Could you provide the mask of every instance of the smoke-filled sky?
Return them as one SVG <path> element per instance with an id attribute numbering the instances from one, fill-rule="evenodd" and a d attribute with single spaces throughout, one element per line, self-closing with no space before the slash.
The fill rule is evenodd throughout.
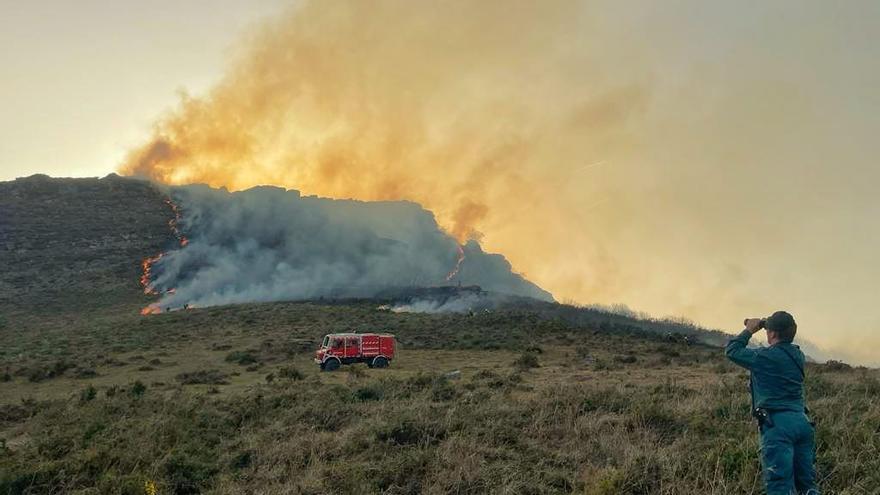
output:
<path id="1" fill-rule="evenodd" d="M 709 326 L 735 331 L 744 317 L 786 308 L 798 318 L 800 334 L 845 358 L 864 363 L 880 363 L 877 253 L 880 249 L 878 135 L 880 128 L 880 63 L 880 2 L 541 1 L 339 1 L 304 2 L 150 2 L 3 2 L 1 15 L 0 91 L 0 178 L 42 172 L 55 175 L 102 174 L 116 168 L 174 184 L 200 182 L 237 189 L 268 183 L 335 198 L 413 200 L 434 211 L 441 225 L 460 239 L 478 236 L 487 251 L 503 253 L 515 268 L 560 300 L 607 304 L 621 302 L 659 316 L 682 315 Z M 184 88 L 188 93 L 179 99 L 171 88 Z"/>

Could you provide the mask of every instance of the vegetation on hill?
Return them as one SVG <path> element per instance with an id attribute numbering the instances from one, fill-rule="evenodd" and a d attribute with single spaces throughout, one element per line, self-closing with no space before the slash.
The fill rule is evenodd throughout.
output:
<path id="1" fill-rule="evenodd" d="M 110 176 L 104 179 L 57 179 L 37 175 L 8 182 L 0 182 L 0 254 L 2 261 L 0 272 L 0 314 L 5 315 L 8 326 L 17 313 L 58 314 L 69 312 L 77 314 L 133 302 L 137 304 L 145 303 L 146 299 L 138 286 L 142 260 L 161 251 L 172 238 L 168 225 L 171 212 L 161 193 L 148 182 Z"/>
<path id="2" fill-rule="evenodd" d="M 159 493 L 548 493 L 634 494 L 760 493 L 756 434 L 747 409 L 746 374 L 725 362 L 718 349 L 662 338 L 594 331 L 504 311 L 471 316 L 388 313 L 368 304 L 278 303 L 197 310 L 92 324 L 47 335 L 48 342 L 29 341 L 21 351 L 39 353 L 39 358 L 20 366 L 12 355 L 2 356 L 11 381 L 0 383 L 0 439 L 0 493 L 144 493 L 144 484 L 154 484 Z M 880 484 L 878 374 L 872 370 L 810 365 L 808 397 L 819 423 L 819 471 L 825 493 L 874 493 Z M 383 371 L 359 365 L 324 374 L 309 360 L 321 333 L 353 329 L 394 331 L 401 341 L 400 359 Z M 36 365 L 49 371 L 33 382 Z M 20 344 L 5 335 L 2 347 Z"/>
<path id="3" fill-rule="evenodd" d="M 140 316 L 139 311 L 151 299 L 138 287 L 139 262 L 171 242 L 162 195 L 144 183 L 117 179 L 68 183 L 39 177 L 0 185 L 0 248 L 17 262 L 0 272 L 0 493 L 161 493 L 553 493 L 628 494 L 761 493 L 755 427 L 749 416 L 745 373 L 726 362 L 719 349 L 674 335 L 678 331 L 704 336 L 699 329 L 685 324 L 642 320 L 557 304 L 533 303 L 463 314 L 396 313 L 379 309 L 379 301 L 339 301 L 250 304 Z M 833 363 L 808 366 L 808 400 L 818 421 L 819 474 L 824 493 L 869 494 L 880 490 L 880 376 L 877 371 Z M 311 362 L 312 352 L 325 332 L 392 331 L 401 343 L 399 357 L 389 369 L 367 369 L 363 364 L 324 374 Z M 56 208 L 41 207 L 34 198 L 51 199 Z"/>

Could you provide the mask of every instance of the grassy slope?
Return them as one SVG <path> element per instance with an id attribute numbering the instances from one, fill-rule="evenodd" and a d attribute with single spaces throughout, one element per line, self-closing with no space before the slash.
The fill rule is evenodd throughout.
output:
<path id="1" fill-rule="evenodd" d="M 329 305 L 301 303 L 253 304 L 142 317 L 136 312 L 147 300 L 136 287 L 137 261 L 168 243 L 161 197 L 147 189 L 127 210 L 141 208 L 140 236 L 95 257 L 108 263 L 81 264 L 81 250 L 68 253 L 77 269 L 59 263 L 53 275 L 68 284 L 63 291 L 21 280 L 49 280 L 39 266 L 53 254 L 16 251 L 21 266 L 2 272 L 4 313 L 0 342 L 0 493 L 145 493 L 145 483 L 154 483 L 160 493 L 682 493 L 761 493 L 754 428 L 748 417 L 745 374 L 726 363 L 717 349 L 629 331 L 639 326 L 597 319 L 549 318 L 538 311 L 500 311 L 470 315 L 388 314 L 369 302 Z M 880 408 L 876 399 L 880 384 L 877 372 L 810 365 L 808 396 L 819 420 L 820 475 L 826 493 L 877 493 L 880 486 Z M 393 331 L 401 342 L 400 358 L 386 371 L 351 366 L 338 373 L 320 373 L 308 359 L 323 333 L 353 329 Z M 112 207 L 107 207 L 90 229 L 78 227 L 68 246 L 101 231 L 100 239 L 112 238 Z M 53 235 L 58 226 L 45 225 L 9 242 L 45 245 L 40 236 Z M 103 281 L 109 288 L 78 281 Z M 23 284 L 32 296 L 18 296 Z M 83 243 L 88 254 L 94 242 Z"/>

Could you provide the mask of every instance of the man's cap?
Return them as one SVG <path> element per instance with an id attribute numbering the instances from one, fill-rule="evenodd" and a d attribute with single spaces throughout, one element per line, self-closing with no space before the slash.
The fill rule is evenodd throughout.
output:
<path id="1" fill-rule="evenodd" d="M 792 315 L 785 311 L 777 311 L 767 318 L 765 326 L 768 330 L 778 333 L 784 336 L 791 334 L 792 338 L 794 335 L 794 331 L 797 327 L 796 323 Z"/>

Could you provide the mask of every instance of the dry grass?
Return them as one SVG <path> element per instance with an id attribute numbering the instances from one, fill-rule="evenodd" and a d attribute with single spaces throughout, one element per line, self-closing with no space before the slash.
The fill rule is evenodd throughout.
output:
<path id="1" fill-rule="evenodd" d="M 483 320 L 376 312 L 372 305 L 269 304 L 128 319 L 129 326 L 92 326 L 54 356 L 77 364 L 59 376 L 33 383 L 17 371 L 48 360 L 37 335 L 29 352 L 4 361 L 15 376 L 0 385 L 0 437 L 6 440 L 0 456 L 0 493 L 144 493 L 145 483 L 154 483 L 160 493 L 560 493 L 623 494 L 761 493 L 756 438 L 748 415 L 744 373 L 726 364 L 717 349 L 637 336 L 597 333 L 575 328 L 545 328 L 510 314 L 506 334 L 487 331 L 477 339 Z M 880 384 L 876 371 L 811 366 L 809 397 L 819 419 L 820 472 L 825 493 L 875 493 L 880 484 L 878 459 L 880 411 L 876 397 Z M 361 326 L 395 330 L 402 342 L 400 356 L 389 370 L 356 368 L 357 372 L 321 373 L 309 359 L 321 333 Z M 432 332 L 433 326 L 461 325 L 461 332 Z M 43 333 L 44 340 L 58 344 L 62 331 Z M 76 378 L 79 368 L 95 370 L 96 376 Z"/>

